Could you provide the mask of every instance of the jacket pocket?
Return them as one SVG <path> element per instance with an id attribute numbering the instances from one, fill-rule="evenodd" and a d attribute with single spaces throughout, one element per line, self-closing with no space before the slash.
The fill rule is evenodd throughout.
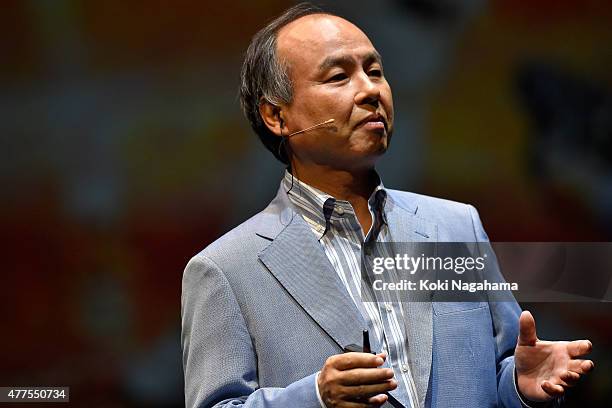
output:
<path id="1" fill-rule="evenodd" d="M 476 309 L 487 308 L 489 303 L 485 302 L 433 302 L 433 310 L 435 315 L 440 315 L 463 312 L 472 310 Z"/>

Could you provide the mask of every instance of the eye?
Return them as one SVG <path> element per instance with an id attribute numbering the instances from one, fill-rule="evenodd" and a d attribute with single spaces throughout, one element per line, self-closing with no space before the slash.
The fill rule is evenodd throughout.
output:
<path id="1" fill-rule="evenodd" d="M 382 70 L 378 69 L 372 69 L 367 73 L 371 76 L 380 77 L 382 77 Z"/>
<path id="2" fill-rule="evenodd" d="M 327 82 L 338 82 L 348 78 L 348 76 L 344 73 L 339 73 L 334 75 L 327 80 Z"/>

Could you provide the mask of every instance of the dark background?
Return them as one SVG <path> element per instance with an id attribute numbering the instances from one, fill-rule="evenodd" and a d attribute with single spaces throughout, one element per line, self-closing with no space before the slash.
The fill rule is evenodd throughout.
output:
<path id="1" fill-rule="evenodd" d="M 274 194 L 284 168 L 261 145 L 240 113 L 237 92 L 240 59 L 252 36 L 265 22 L 293 3 L 289 1 L 28 1 L 6 0 L 0 13 L 0 126 L 2 159 L 0 163 L 3 267 L 1 290 L 0 385 L 70 385 L 72 406 L 179 406 L 183 405 L 180 341 L 180 294 L 182 270 L 189 258 L 230 228 L 264 207 Z M 383 56 L 386 74 L 393 89 L 397 119 L 393 144 L 378 166 L 386 186 L 475 204 L 493 241 L 612 241 L 612 2 L 601 0 L 328 1 L 331 8 L 363 27 Z M 542 339 L 591 338 L 595 347 L 596 371 L 569 395 L 568 407 L 608 406 L 611 392 L 612 307 L 603 303 L 545 304 L 522 305 L 534 313 Z"/>

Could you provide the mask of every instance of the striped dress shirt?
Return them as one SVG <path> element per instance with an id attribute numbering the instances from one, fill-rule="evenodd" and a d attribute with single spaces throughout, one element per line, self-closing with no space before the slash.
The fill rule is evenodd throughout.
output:
<path id="1" fill-rule="evenodd" d="M 361 252 L 362 244 L 370 241 L 389 242 L 389 233 L 385 215 L 385 205 L 387 194 L 381 181 L 368 199 L 368 205 L 372 219 L 372 226 L 365 236 L 352 206 L 348 201 L 338 200 L 323 192 L 300 181 L 286 170 L 283 182 L 283 186 L 296 210 L 310 226 L 312 230 L 351 298 L 361 313 L 368 326 L 374 330 L 371 334 L 377 338 L 388 356 L 385 366 L 390 366 L 394 371 L 398 386 L 393 395 L 406 407 L 419 408 L 417 393 L 410 369 L 406 331 L 406 320 L 401 302 L 396 298 L 381 298 L 379 294 L 369 293 L 369 299 L 376 299 L 376 302 L 362 302 Z M 368 285 L 364 285 L 362 290 L 368 290 Z"/>

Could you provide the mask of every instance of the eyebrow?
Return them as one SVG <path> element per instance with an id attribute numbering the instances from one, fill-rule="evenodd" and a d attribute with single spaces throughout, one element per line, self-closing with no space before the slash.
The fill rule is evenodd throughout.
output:
<path id="1" fill-rule="evenodd" d="M 321 64 L 319 65 L 318 70 L 321 72 L 325 71 L 333 67 L 345 65 L 349 65 L 354 63 L 354 58 L 348 55 L 343 55 L 339 56 L 332 56 L 325 58 Z M 364 62 L 366 65 L 375 62 L 382 64 L 382 58 L 378 52 L 375 50 L 368 53 L 364 56 Z"/>

